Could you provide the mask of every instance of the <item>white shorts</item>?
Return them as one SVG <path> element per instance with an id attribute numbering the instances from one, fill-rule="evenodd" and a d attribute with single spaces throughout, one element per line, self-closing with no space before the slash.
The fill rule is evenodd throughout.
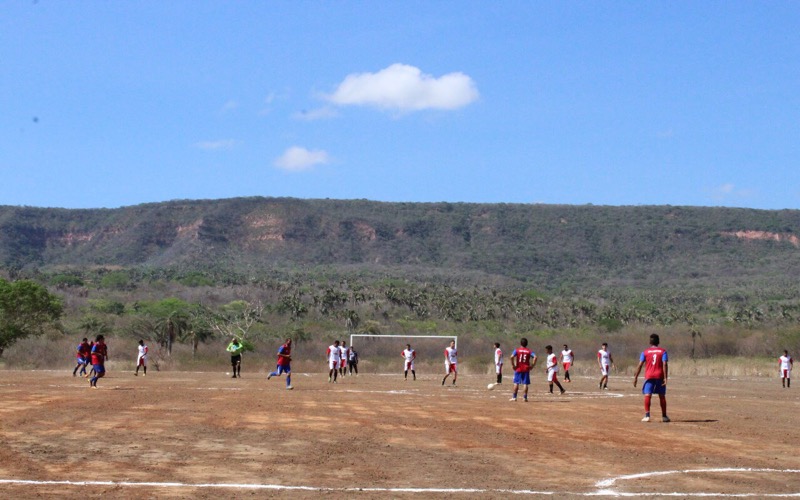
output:
<path id="1" fill-rule="evenodd" d="M 415 368 L 414 361 L 408 362 L 409 361 L 405 361 L 404 364 L 404 371 L 409 371 L 407 370 L 415 371 Z"/>
<path id="2" fill-rule="evenodd" d="M 138 355 L 137 360 L 137 366 L 146 366 L 147 364 L 147 356 L 145 355 Z"/>
<path id="3" fill-rule="evenodd" d="M 605 364 L 601 364 L 601 375 L 603 376 L 607 376 L 609 375 L 609 371 L 610 365 Z"/>
<path id="4" fill-rule="evenodd" d="M 336 360 L 329 360 L 329 369 L 331 370 L 335 370 L 339 368 L 340 366 L 340 361 Z"/>
<path id="5" fill-rule="evenodd" d="M 557 379 L 558 368 L 548 368 L 547 371 L 547 378 L 548 382 L 551 382 L 555 380 L 553 379 Z"/>

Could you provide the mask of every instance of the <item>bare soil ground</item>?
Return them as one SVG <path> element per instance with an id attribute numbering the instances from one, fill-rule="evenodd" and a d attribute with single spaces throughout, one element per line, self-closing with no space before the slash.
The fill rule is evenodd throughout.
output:
<path id="1" fill-rule="evenodd" d="M 85 379 L 60 371 L 0 371 L 0 497 L 5 498 L 318 498 L 500 498 L 512 493 L 567 498 L 595 496 L 800 495 L 800 458 L 798 422 L 800 388 L 782 389 L 778 378 L 671 378 L 668 393 L 670 423 L 661 423 L 657 400 L 653 406 L 654 422 L 642 423 L 642 396 L 629 377 L 612 376 L 609 391 L 598 391 L 596 379 L 581 377 L 566 385 L 566 395 L 548 395 L 544 375 L 537 369 L 529 403 L 509 402 L 510 383 L 488 392 L 489 376 L 462 376 L 456 386 L 442 386 L 440 374 L 424 374 L 415 381 L 404 382 L 401 375 L 363 375 L 328 384 L 326 373 L 294 374 L 292 391 L 286 391 L 283 378 L 267 381 L 264 373 L 245 373 L 237 380 L 222 373 L 151 372 L 145 377 L 113 370 L 91 391 Z"/>

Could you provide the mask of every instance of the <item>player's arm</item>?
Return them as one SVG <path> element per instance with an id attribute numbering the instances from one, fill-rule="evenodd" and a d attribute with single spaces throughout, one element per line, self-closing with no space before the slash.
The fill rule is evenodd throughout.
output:
<path id="1" fill-rule="evenodd" d="M 668 357 L 666 352 L 665 351 L 662 358 L 663 368 L 663 385 L 665 386 L 667 385 L 668 375 Z"/>
<path id="2" fill-rule="evenodd" d="M 645 362 L 644 356 L 643 355 L 640 357 L 640 361 L 638 365 L 634 376 L 633 385 L 635 388 L 637 385 L 638 377 Z M 666 370 L 666 366 L 665 369 Z M 666 371 L 665 372 L 666 375 Z"/>
<path id="3" fill-rule="evenodd" d="M 513 352 L 511 356 L 510 359 L 511 365 L 513 370 L 516 371 L 517 365 L 517 356 Z"/>
<path id="4" fill-rule="evenodd" d="M 538 358 L 535 354 L 534 354 L 531 360 L 530 369 L 532 370 L 535 366 L 537 362 Z"/>

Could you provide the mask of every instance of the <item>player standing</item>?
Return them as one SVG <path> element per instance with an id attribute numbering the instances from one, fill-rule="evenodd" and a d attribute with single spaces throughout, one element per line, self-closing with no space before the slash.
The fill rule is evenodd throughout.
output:
<path id="1" fill-rule="evenodd" d="M 241 377 L 241 364 L 242 354 L 244 347 L 236 337 L 230 343 L 225 350 L 231 354 L 231 362 L 233 373 L 232 378 Z"/>
<path id="2" fill-rule="evenodd" d="M 500 347 L 500 343 L 496 342 L 494 344 L 494 355 L 496 374 L 496 384 L 501 384 L 502 380 L 503 354 Z"/>
<path id="3" fill-rule="evenodd" d="M 139 342 L 136 368 L 135 372 L 135 376 L 138 376 L 139 367 L 143 367 L 143 376 L 146 376 L 147 367 L 147 363 L 148 345 L 147 347 L 142 339 Z"/>
<path id="4" fill-rule="evenodd" d="M 274 376 L 278 376 L 286 372 L 286 389 L 292 391 L 293 387 L 291 384 L 291 369 L 290 365 L 291 357 L 291 350 L 292 340 L 288 337 L 284 344 L 279 347 L 277 354 L 277 366 L 275 371 L 269 374 L 267 380 L 269 380 Z"/>
<path id="5" fill-rule="evenodd" d="M 563 344 L 563 349 L 561 353 L 561 360 L 563 368 L 564 368 L 565 382 L 571 383 L 570 374 L 569 372 L 570 368 L 574 362 L 574 355 L 572 350 L 568 348 L 568 344 Z"/>
<path id="6" fill-rule="evenodd" d="M 642 390 L 644 397 L 645 417 L 641 420 L 644 422 L 650 422 L 650 414 L 651 398 L 654 393 L 659 396 L 663 422 L 671 422 L 667 415 L 666 390 L 668 375 L 668 358 L 667 351 L 659 346 L 660 340 L 658 334 L 650 334 L 650 347 L 641 353 L 640 357 L 640 361 L 635 372 L 633 384 L 636 388 L 638 377 L 642 368 L 646 364 L 645 373 L 645 380 Z"/>
<path id="7" fill-rule="evenodd" d="M 83 338 L 81 343 L 77 346 L 76 351 L 77 362 L 76 366 L 73 371 L 73 376 L 77 376 L 76 375 L 80 367 L 80 375 L 83 376 L 86 374 L 86 366 L 89 364 L 91 351 L 91 346 L 90 346 L 87 338 Z"/>
<path id="8" fill-rule="evenodd" d="M 782 385 L 785 389 L 786 388 L 790 387 L 790 380 L 791 372 L 793 365 L 793 360 L 786 349 L 783 356 L 779 357 L 779 363 Z"/>
<path id="9" fill-rule="evenodd" d="M 416 353 L 414 349 L 412 349 L 411 345 L 407 344 L 405 349 L 401 352 L 401 355 L 404 359 L 404 380 L 407 381 L 407 377 L 409 370 L 412 372 L 413 380 L 416 380 L 414 361 L 416 357 Z"/>
<path id="10" fill-rule="evenodd" d="M 351 376 L 355 370 L 356 377 L 358 374 L 358 367 L 357 369 L 358 361 L 358 354 L 356 350 L 351 345 L 348 362 L 349 373 Z"/>
<path id="11" fill-rule="evenodd" d="M 524 385 L 523 398 L 524 402 L 528 402 L 528 391 L 530 383 L 530 372 L 537 362 L 537 355 L 527 347 L 529 341 L 525 338 L 520 339 L 520 346 L 511 353 L 511 363 L 514 370 L 514 386 L 511 401 L 517 401 L 518 390 L 520 385 Z"/>
<path id="12" fill-rule="evenodd" d="M 339 347 L 340 343 L 339 340 L 335 340 L 333 345 L 329 346 L 326 352 L 326 356 L 329 366 L 329 383 L 336 383 L 337 381 L 338 370 L 341 358 L 341 351 Z"/>
<path id="13" fill-rule="evenodd" d="M 549 385 L 549 392 L 553 395 L 553 384 L 557 385 L 560 390 L 560 394 L 564 394 L 565 390 L 558 380 L 558 358 L 553 352 L 552 346 L 548 345 L 545 347 L 547 356 L 546 359 L 546 366 L 547 378 Z"/>
<path id="14" fill-rule="evenodd" d="M 104 342 L 104 335 L 98 335 L 94 344 L 91 350 L 91 360 L 95 374 L 89 381 L 91 388 L 97 389 L 97 383 L 98 379 L 104 377 L 105 373 L 104 363 L 107 358 L 108 360 L 108 352 L 106 344 Z"/>
<path id="15" fill-rule="evenodd" d="M 453 374 L 453 385 L 457 384 L 456 383 L 457 377 L 457 357 L 458 353 L 455 344 L 455 340 L 451 340 L 449 347 L 446 347 L 444 351 L 445 365 L 445 369 L 446 373 L 442 381 L 442 385 L 445 385 L 446 380 L 451 373 Z"/>
<path id="16" fill-rule="evenodd" d="M 342 378 L 346 375 L 346 371 L 347 361 L 349 357 L 349 350 L 346 346 L 346 341 L 342 341 L 340 347 L 340 352 L 339 373 Z"/>
<path id="17" fill-rule="evenodd" d="M 601 377 L 599 387 L 601 389 L 608 389 L 607 384 L 611 367 L 614 366 L 613 358 L 608 350 L 608 343 L 602 343 L 601 348 L 596 355 L 601 372 Z"/>

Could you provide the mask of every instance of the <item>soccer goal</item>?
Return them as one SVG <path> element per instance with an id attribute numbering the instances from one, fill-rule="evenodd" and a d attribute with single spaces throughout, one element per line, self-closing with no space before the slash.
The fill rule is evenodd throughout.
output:
<path id="1" fill-rule="evenodd" d="M 354 338 L 374 338 L 383 339 L 387 338 L 410 339 L 420 338 L 431 339 L 445 339 L 443 340 L 451 339 L 455 341 L 455 347 L 458 348 L 458 336 L 438 335 L 405 335 L 383 334 L 350 334 L 350 346 L 354 348 Z"/>

